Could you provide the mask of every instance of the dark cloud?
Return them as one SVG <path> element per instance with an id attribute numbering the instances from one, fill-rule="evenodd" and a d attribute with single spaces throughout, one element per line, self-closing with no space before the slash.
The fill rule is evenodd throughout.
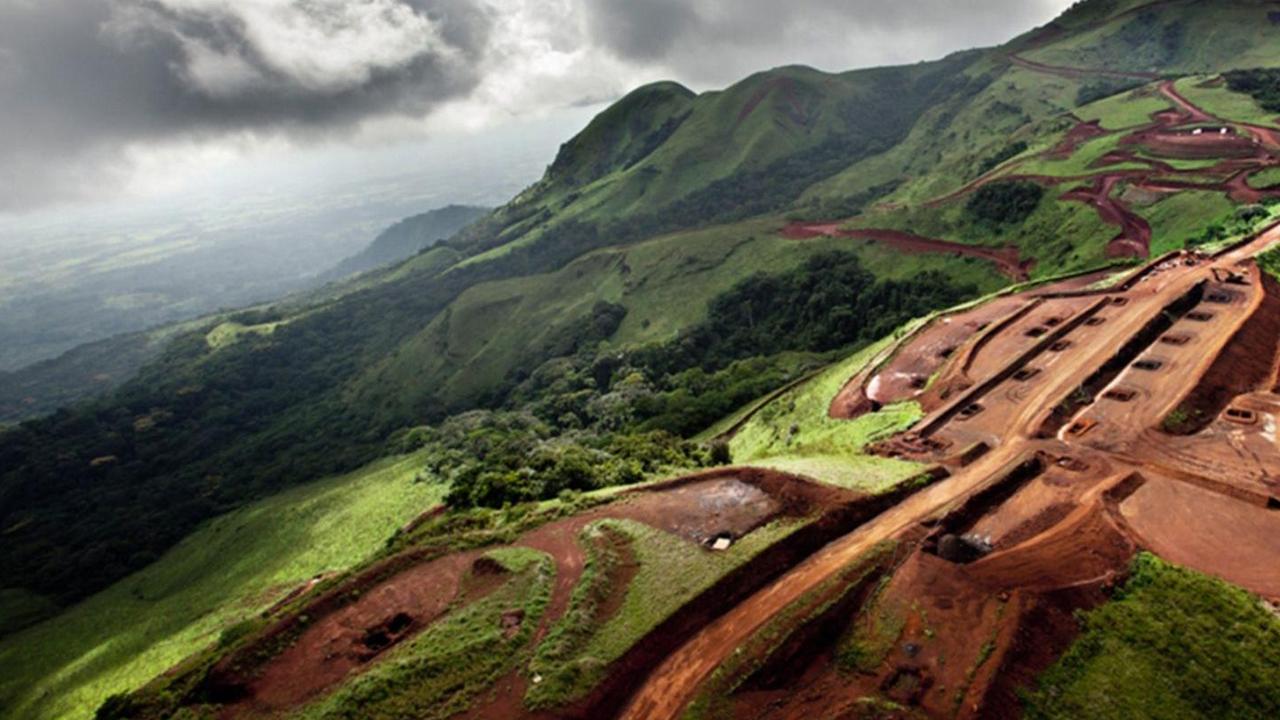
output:
<path id="1" fill-rule="evenodd" d="M 920 59 L 941 52 L 1001 42 L 1048 19 L 1066 7 L 1071 0 L 662 0 L 639 2 L 632 0 L 583 0 L 589 26 L 597 39 L 620 57 L 641 62 L 661 58 L 678 71 L 694 78 L 722 80 L 742 75 L 761 66 L 745 70 L 738 65 L 754 59 L 763 65 L 800 61 L 855 64 L 833 65 L 830 69 L 846 69 L 852 66 Z"/>
<path id="2" fill-rule="evenodd" d="M 666 55 L 674 44 L 692 36 L 697 36 L 701 28 L 700 17 L 686 0 L 588 0 L 587 8 L 590 27 L 597 40 L 626 58 L 645 61 L 659 59 Z"/>
<path id="3" fill-rule="evenodd" d="M 123 171 L 120 149 L 136 141 L 209 138 L 243 130 L 319 134 L 350 126 L 362 119 L 390 114 L 422 115 L 441 102 L 467 94 L 480 80 L 478 65 L 486 49 L 491 16 L 468 0 L 300 0 L 277 4 L 233 0 L 12 0 L 0 8 L 0 186 L 14 189 L 0 196 L 0 209 L 29 207 L 47 196 L 96 194 L 98 183 L 115 181 L 114 168 Z"/>

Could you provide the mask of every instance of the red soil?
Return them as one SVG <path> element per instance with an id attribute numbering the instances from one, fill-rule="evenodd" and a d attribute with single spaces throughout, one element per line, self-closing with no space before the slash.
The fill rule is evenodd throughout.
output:
<path id="1" fill-rule="evenodd" d="M 413 552 L 388 560 L 309 603 L 306 608 L 268 633 L 255 647 L 270 647 L 279 639 L 297 633 L 280 652 L 260 666 L 238 655 L 225 660 L 212 674 L 215 694 L 235 699 L 221 714 L 226 718 L 285 711 L 313 699 L 377 659 L 382 652 L 422 631 L 456 602 L 473 603 L 499 587 L 507 578 L 487 563 L 477 561 L 483 551 L 472 551 L 421 562 Z M 755 469 L 719 469 L 627 493 L 611 504 L 539 527 L 523 535 L 515 544 L 541 551 L 553 558 L 557 569 L 551 599 L 534 635 L 535 645 L 565 612 L 583 570 L 585 554 L 579 542 L 580 533 L 590 523 L 606 518 L 633 519 L 700 544 L 723 534 L 737 539 L 781 514 L 804 515 L 826 505 L 849 501 L 850 493 L 770 471 Z M 526 685 L 518 671 L 503 679 L 499 691 L 475 708 L 485 718 L 521 707 Z"/>
<path id="2" fill-rule="evenodd" d="M 1072 190 L 1062 196 L 1061 200 L 1080 201 L 1095 207 L 1103 221 L 1121 228 L 1121 233 L 1108 244 L 1108 257 L 1135 257 L 1144 258 L 1148 256 L 1152 231 L 1149 223 L 1143 218 L 1134 213 L 1113 196 L 1114 189 L 1120 178 L 1115 175 L 1098 177 L 1091 186 Z"/>
<path id="3" fill-rule="evenodd" d="M 1220 122 L 1217 118 L 1204 111 L 1189 101 L 1177 91 L 1174 81 L 1166 81 L 1159 84 L 1160 92 L 1173 102 L 1176 108 L 1184 118 L 1183 123 L 1205 123 Z"/>
<path id="4" fill-rule="evenodd" d="M 1036 306 L 1036 297 L 1076 293 L 1110 275 L 1110 271 L 1100 271 L 1071 277 L 1037 289 L 997 298 L 973 308 L 937 318 L 898 345 L 884 362 L 873 362 L 846 382 L 829 407 L 829 416 L 833 418 L 853 419 L 884 405 L 912 399 L 919 401 L 927 412 L 937 409 L 953 395 L 973 385 L 972 375 L 976 361 L 992 337 L 1004 337 L 1003 331 L 1011 324 L 1025 319 Z M 994 351 L 998 359 L 1015 351 L 1007 343 Z M 921 384 L 938 374 L 927 390 Z"/>
<path id="5" fill-rule="evenodd" d="M 1050 159 L 1061 160 L 1069 159 L 1080 146 L 1092 139 L 1109 133 L 1101 127 L 1099 120 L 1086 122 L 1081 122 L 1071 129 L 1058 145 L 1044 153 L 1042 156 Z"/>
<path id="6" fill-rule="evenodd" d="M 901 717 L 958 717 L 967 718 L 1020 717 L 1021 706 L 1015 692 L 1055 660 L 1080 631 L 1072 613 L 1095 606 L 1106 599 L 1103 590 L 1122 577 L 1134 550 L 1096 504 L 1053 533 L 1047 541 L 994 555 L 971 565 L 957 565 L 918 550 L 913 553 L 870 607 L 856 607 L 824 638 L 814 638 L 806 653 L 792 656 L 788 681 L 763 687 L 748 685 L 734 696 L 734 717 L 776 720 L 808 720 L 813 717 L 846 717 L 863 697 L 886 697 L 912 709 Z M 833 646 L 853 622 L 865 625 L 875 619 L 883 629 L 900 621 L 901 627 L 882 663 L 873 671 L 855 673 L 838 669 Z"/>
<path id="7" fill-rule="evenodd" d="M 1022 281 L 1028 278 L 1032 263 L 1021 259 L 1019 252 L 1016 248 L 993 249 L 922 237 L 898 230 L 878 229 L 841 229 L 840 224 L 835 222 L 793 223 L 782 230 L 783 237 L 798 240 L 820 237 L 843 237 L 864 239 L 882 242 L 895 249 L 912 254 L 935 253 L 946 253 L 982 259 L 994 263 L 1001 272 L 1012 279 Z"/>
<path id="8" fill-rule="evenodd" d="M 705 543 L 722 534 L 727 534 L 735 538 L 742 537 L 774 517 L 782 510 L 782 503 L 760 488 L 731 477 L 725 477 L 638 495 L 625 504 L 624 511 L 626 516 L 698 543 Z"/>
<path id="9" fill-rule="evenodd" d="M 1204 429 L 1220 415 L 1234 398 L 1256 391 L 1270 389 L 1276 376 L 1280 337 L 1280 284 L 1255 267 L 1251 276 L 1260 282 L 1261 300 L 1200 380 L 1183 399 L 1179 405 L 1191 412 L 1192 420 L 1181 430 L 1185 435 Z"/>
<path id="10" fill-rule="evenodd" d="M 1273 600 L 1280 600 L 1280 565 L 1274 561 L 1280 554 L 1280 513 L 1260 507 L 1248 505 L 1226 496 L 1186 483 L 1163 479 L 1153 479 L 1121 506 L 1124 518 L 1146 547 L 1167 560 L 1216 576 Z"/>
<path id="11" fill-rule="evenodd" d="M 403 637 L 428 625 L 442 614 L 458 594 L 461 580 L 477 556 L 474 552 L 450 556 L 412 567 L 366 589 L 356 601 L 318 618 L 244 687 L 245 697 L 222 713 L 223 718 L 276 712 L 301 705 L 338 683 Z"/>

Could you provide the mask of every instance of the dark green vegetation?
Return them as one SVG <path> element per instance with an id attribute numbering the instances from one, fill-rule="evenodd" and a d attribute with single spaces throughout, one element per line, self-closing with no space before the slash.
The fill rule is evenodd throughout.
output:
<path id="1" fill-rule="evenodd" d="M 1019 140 L 1004 147 L 982 161 L 978 167 L 977 175 L 984 175 L 1009 160 L 1021 154 L 1027 150 L 1029 146 L 1025 140 Z"/>
<path id="2" fill-rule="evenodd" d="M 1280 665 L 1280 620 L 1258 598 L 1212 578 L 1164 562 L 1146 553 L 1135 559 L 1132 576 L 1111 602 L 1083 616 L 1084 632 L 1059 662 L 1042 677 L 1037 690 L 1025 697 L 1028 718 L 1272 718 L 1280 716 L 1280 691 L 1275 682 L 1275 671 Z"/>
<path id="3" fill-rule="evenodd" d="M 1280 69 L 1270 68 L 1255 68 L 1255 69 L 1231 71 L 1223 74 L 1228 87 L 1233 91 L 1246 94 L 1254 98 L 1262 108 L 1275 113 L 1280 113 Z"/>
<path id="4" fill-rule="evenodd" d="M 968 211 L 980 220 L 1000 224 L 1018 224 L 1024 222 L 1037 208 L 1044 194 L 1043 187 L 1029 182 L 1006 182 L 990 183 L 981 187 L 971 196 L 967 204 Z"/>
<path id="5" fill-rule="evenodd" d="M 34 589 L 39 595 L 73 599 L 150 563 L 196 523 L 278 487 L 356 467 L 386 452 L 385 438 L 399 426 L 438 418 L 444 409 L 425 405 L 408 415 L 375 420 L 355 414 L 332 388 L 356 366 L 357 357 L 326 352 L 326 343 L 339 335 L 356 348 L 387 321 L 377 316 L 374 291 L 360 291 L 344 300 L 365 324 L 339 324 L 329 312 L 304 316 L 265 335 L 245 334 L 235 345 L 211 351 L 203 336 L 184 336 L 113 398 L 76 411 L 61 412 L 13 431 L 0 448 L 0 467 L 11 468 L 2 495 L 13 551 L 0 559 L 5 584 Z M 607 350 L 597 356 L 593 344 L 613 333 L 620 319 L 618 307 L 596 303 L 592 321 L 543 339 L 541 357 L 571 356 L 526 379 L 516 372 L 479 403 L 491 407 L 528 405 L 558 432 L 590 426 L 611 435 L 577 439 L 565 447 L 546 451 L 537 469 L 557 472 L 554 482 L 522 466 L 522 455 L 489 456 L 457 478 L 455 501 L 491 505 L 551 497 L 566 489 L 582 490 L 638 480 L 656 468 L 651 450 L 615 450 L 653 441 L 653 436 L 612 437 L 660 430 L 692 434 L 773 386 L 797 377 L 766 360 L 733 365 L 732 361 L 788 350 L 827 350 L 869 340 L 901 321 L 974 294 L 974 288 L 956 288 L 932 273 L 899 283 L 876 282 L 852 256 L 829 256 L 777 281 L 750 279 L 730 292 L 733 298 L 778 291 L 777 303 L 760 294 L 757 322 L 775 334 L 804 322 L 810 329 L 780 345 L 767 334 L 725 336 L 704 355 L 678 352 L 684 341 L 638 353 L 635 364 Z M 714 304 L 710 318 L 691 329 L 692 338 L 709 337 L 735 321 L 731 303 Z M 246 327 L 278 320 L 271 312 L 237 318 Z M 312 407 L 305 399 L 328 396 L 330 404 Z M 698 456 L 685 452 L 686 461 L 665 464 L 699 465 Z M 823 281 L 831 263 L 846 270 Z M 290 419 L 282 428 L 268 422 L 276 414 Z M 548 440 L 549 428 L 527 439 Z M 821 312 L 831 302 L 837 312 Z"/>
<path id="6" fill-rule="evenodd" d="M 1280 246 L 1269 250 L 1257 256 L 1256 260 L 1260 268 L 1271 275 L 1276 279 L 1280 279 Z"/>
<path id="7" fill-rule="evenodd" d="M 369 246 L 358 254 L 345 260 L 325 274 L 326 278 L 339 279 L 401 261 L 453 236 L 464 227 L 491 212 L 489 208 L 452 205 L 404 219 L 381 232 Z"/>
<path id="8" fill-rule="evenodd" d="M 646 353 L 645 366 L 677 371 L 691 366 L 715 370 L 735 359 L 761 354 L 766 347 L 770 352 L 790 350 L 821 351 L 838 349 L 877 340 L 903 323 L 930 310 L 951 306 L 977 295 L 976 286 L 956 287 L 941 273 L 925 272 L 907 281 L 878 281 L 852 254 L 833 252 L 814 256 L 793 271 L 779 275 L 759 274 L 746 279 L 710 303 L 707 319 L 685 332 L 674 342 Z"/>
<path id="9" fill-rule="evenodd" d="M 1090 82 L 1081 86 L 1076 96 L 1076 104 L 1081 106 L 1090 104 L 1095 101 L 1110 97 L 1143 85 L 1143 81 L 1135 80 L 1104 79 Z"/>
<path id="10" fill-rule="evenodd" d="M 530 415 L 473 413 L 447 421 L 437 429 L 429 428 L 410 432 L 432 449 L 425 467 L 451 488 L 445 501 L 455 509 L 477 506 L 496 507 L 553 498 L 567 492 L 582 492 L 635 483 L 659 471 L 704 466 L 709 460 L 707 451 L 662 432 L 632 435 L 579 435 L 552 443 L 552 429 Z"/>
<path id="11" fill-rule="evenodd" d="M 1240 237 L 1254 227 L 1258 221 L 1265 219 L 1270 215 L 1264 207 L 1256 206 L 1245 206 L 1238 209 L 1233 218 L 1228 222 L 1218 222 L 1205 227 L 1201 234 L 1188 240 L 1188 245 L 1197 247 L 1211 245 L 1233 237 Z"/>

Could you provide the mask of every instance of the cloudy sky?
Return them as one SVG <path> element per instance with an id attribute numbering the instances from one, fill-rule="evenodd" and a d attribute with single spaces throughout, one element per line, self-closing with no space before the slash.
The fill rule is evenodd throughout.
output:
<path id="1" fill-rule="evenodd" d="M 461 133 L 513 133 L 533 119 L 609 100 L 642 82 L 671 77 L 699 90 L 722 86 L 757 70 L 793 62 L 834 70 L 935 58 L 953 50 L 996 43 L 1047 21 L 1070 4 L 1070 0 L 0 0 L 0 213 L 21 213 L 128 195 L 156 194 L 264 157 L 282 166 L 341 148 L 380 147 Z M 566 113 L 567 122 L 581 122 L 580 114 Z"/>

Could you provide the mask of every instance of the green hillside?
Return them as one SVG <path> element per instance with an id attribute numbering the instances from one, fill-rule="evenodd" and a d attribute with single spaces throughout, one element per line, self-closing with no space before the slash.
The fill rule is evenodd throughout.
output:
<path id="1" fill-rule="evenodd" d="M 367 248 L 356 255 L 343 261 L 326 274 L 326 278 L 339 279 L 387 265 L 393 264 L 411 257 L 439 242 L 450 238 L 463 228 L 489 212 L 490 208 L 451 205 L 401 220 L 379 234 Z"/>
<path id="2" fill-rule="evenodd" d="M 511 443 L 564 436 L 588 458 L 601 451 L 623 464 L 641 461 L 618 446 L 656 432 L 687 439 L 739 405 L 858 350 L 912 317 L 994 290 L 1014 279 L 1007 270 L 954 248 L 1008 249 L 1036 279 L 1113 263 L 1116 232 L 1089 203 L 1067 199 L 1119 143 L 1117 133 L 1166 106 L 1147 79 L 1096 74 L 1095 65 L 1135 72 L 1200 73 L 1200 84 L 1227 69 L 1267 64 L 1276 56 L 1265 3 L 1172 2 L 1150 7 L 1094 0 L 1005 47 L 960 53 L 938 61 L 833 74 L 796 66 L 760 72 L 724 90 L 697 94 L 671 82 L 648 86 L 626 96 L 565 145 L 541 181 L 440 245 L 396 265 L 289 302 L 227 318 L 235 326 L 184 330 L 130 382 L 103 399 L 23 425 L 0 436 L 0 528 L 9 549 L 0 559 L 0 592 L 44 606 L 81 600 L 155 561 L 202 522 L 298 484 L 356 469 L 401 447 L 391 440 L 409 429 L 480 409 L 535 414 L 540 426 L 511 433 Z M 1157 236 L 1150 246 L 1160 250 L 1200 239 L 1193 226 L 1236 221 L 1222 190 L 1135 205 Z M 921 251 L 853 236 L 797 238 L 785 230 L 800 220 L 828 220 L 848 230 L 894 230 L 954 245 Z M 761 308 L 767 327 L 807 329 L 782 339 L 739 334 L 709 354 L 697 348 L 736 319 L 735 307 Z M 1098 119 L 1105 133 L 1058 157 L 1051 154 L 1084 119 Z M 1213 90 L 1213 106 L 1225 114 L 1248 105 L 1248 96 L 1229 88 Z M 1021 182 L 1042 189 L 1035 203 L 1005 203 Z M 814 257 L 839 267 L 847 284 L 826 283 Z M 594 480 L 569 474 L 568 489 L 591 488 Z M 789 452 L 825 454 L 817 445 Z"/>

